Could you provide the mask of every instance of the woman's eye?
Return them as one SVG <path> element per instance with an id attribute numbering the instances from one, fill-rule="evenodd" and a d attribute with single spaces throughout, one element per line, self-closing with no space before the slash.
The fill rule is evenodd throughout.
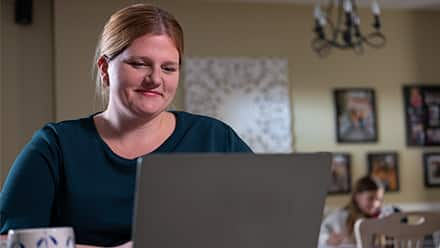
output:
<path id="1" fill-rule="evenodd" d="M 146 66 L 146 64 L 142 62 L 129 62 L 129 64 L 135 67 L 139 67 Z"/>
<path id="2" fill-rule="evenodd" d="M 177 68 L 169 66 L 165 66 L 164 68 L 163 66 L 163 70 L 166 72 L 170 72 L 169 73 L 177 71 Z"/>

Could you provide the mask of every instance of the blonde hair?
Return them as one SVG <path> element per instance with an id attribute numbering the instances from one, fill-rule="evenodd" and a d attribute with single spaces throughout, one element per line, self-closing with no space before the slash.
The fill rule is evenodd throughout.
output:
<path id="1" fill-rule="evenodd" d="M 135 4 L 124 8 L 114 13 L 105 24 L 96 49 L 94 61 L 94 75 L 96 83 L 96 90 L 97 96 L 101 99 L 101 103 L 104 108 L 108 105 L 108 89 L 104 84 L 99 76 L 98 69 L 95 64 L 98 59 L 103 55 L 107 57 L 109 61 L 117 56 L 130 46 L 133 41 L 141 36 L 148 34 L 160 35 L 165 34 L 173 41 L 179 53 L 179 64 L 181 63 L 184 45 L 183 36 L 183 30 L 175 17 L 168 12 L 155 6 L 147 4 Z"/>

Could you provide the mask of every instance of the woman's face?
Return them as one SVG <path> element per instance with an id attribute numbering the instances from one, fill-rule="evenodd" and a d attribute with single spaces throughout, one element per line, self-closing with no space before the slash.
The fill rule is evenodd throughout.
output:
<path id="1" fill-rule="evenodd" d="M 355 199 L 361 211 L 368 216 L 373 216 L 379 213 L 382 205 L 384 193 L 384 189 L 380 189 L 376 191 L 366 191 L 358 193 L 355 195 Z"/>
<path id="2" fill-rule="evenodd" d="M 148 116 L 160 114 L 171 102 L 175 95 L 179 79 L 179 53 L 173 41 L 166 35 L 158 35 L 146 34 L 134 40 L 130 46 L 126 48 L 123 52 L 110 61 L 105 61 L 100 65 L 101 75 L 107 73 L 107 79 L 109 90 L 109 104 L 108 108 L 115 108 L 117 112 L 131 115 L 142 116 Z"/>

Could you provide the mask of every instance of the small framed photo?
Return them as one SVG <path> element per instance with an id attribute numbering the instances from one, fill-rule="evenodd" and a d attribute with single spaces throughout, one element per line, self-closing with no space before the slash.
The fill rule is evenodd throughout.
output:
<path id="1" fill-rule="evenodd" d="M 376 142 L 378 137 L 377 130 L 377 122 L 375 100 L 375 93 L 373 89 L 365 88 L 352 88 L 348 89 L 334 89 L 334 96 L 336 119 L 336 127 L 337 141 L 338 143 L 363 142 Z"/>
<path id="2" fill-rule="evenodd" d="M 368 167 L 368 174 L 376 178 L 381 181 L 385 188 L 387 192 L 399 191 L 400 186 L 399 183 L 398 155 L 396 152 L 395 152 L 383 152 L 379 153 L 367 153 Z"/>
<path id="3" fill-rule="evenodd" d="M 408 85 L 403 87 L 404 102 L 405 106 L 406 128 L 406 140 L 408 146 L 436 146 L 440 145 L 440 86 L 429 85 Z"/>
<path id="4" fill-rule="evenodd" d="M 423 153 L 424 172 L 425 186 L 428 187 L 440 187 L 440 152 L 436 152 L 438 153 Z"/>
<path id="5" fill-rule="evenodd" d="M 345 194 L 351 192 L 351 158 L 350 154 L 346 153 L 333 153 L 332 157 L 331 174 L 331 182 L 328 193 L 331 194 Z"/>

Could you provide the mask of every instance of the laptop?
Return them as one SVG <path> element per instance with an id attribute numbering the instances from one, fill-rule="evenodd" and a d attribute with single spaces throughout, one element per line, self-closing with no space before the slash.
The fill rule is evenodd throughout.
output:
<path id="1" fill-rule="evenodd" d="M 183 154 L 149 155 L 142 159 L 138 168 L 133 227 L 133 248 L 281 248 L 304 247 L 317 247 L 318 237 L 325 199 L 330 180 L 330 153 L 298 154 L 261 154 L 238 153 L 234 154 Z"/>

